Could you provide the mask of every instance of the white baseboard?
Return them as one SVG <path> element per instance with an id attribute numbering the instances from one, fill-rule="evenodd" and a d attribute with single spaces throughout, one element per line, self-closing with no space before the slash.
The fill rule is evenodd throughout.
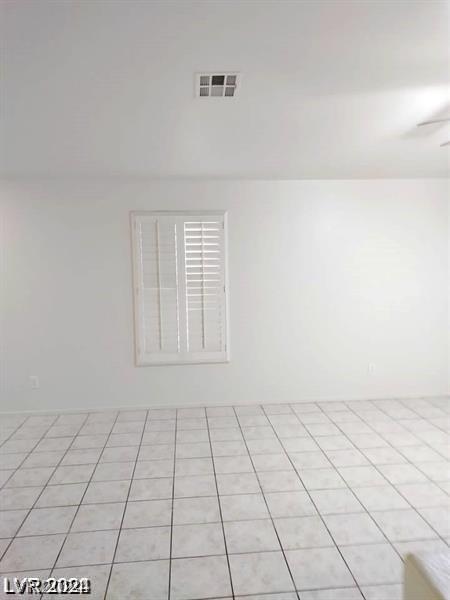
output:
<path id="1" fill-rule="evenodd" d="M 388 400 L 398 400 L 403 401 L 423 399 L 423 400 L 446 399 L 450 402 L 450 395 L 446 394 L 419 394 L 421 395 L 407 396 L 391 395 L 371 397 L 346 396 L 328 397 L 298 398 L 289 402 L 279 402 L 275 401 L 269 402 L 244 401 L 231 404 L 229 403 L 186 403 L 146 404 L 101 406 L 85 407 L 61 408 L 54 408 L 11 411 L 0 411 L 0 415 L 23 414 L 31 415 L 34 414 L 55 414 L 105 412 L 118 410 L 123 411 L 150 409 L 185 408 L 230 406 L 282 404 L 316 403 L 325 402 L 342 402 L 365 401 Z"/>

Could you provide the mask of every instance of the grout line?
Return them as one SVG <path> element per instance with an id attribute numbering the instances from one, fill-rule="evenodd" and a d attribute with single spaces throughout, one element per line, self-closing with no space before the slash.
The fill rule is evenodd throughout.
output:
<path id="1" fill-rule="evenodd" d="M 11 539 L 10 545 L 16 539 L 21 539 L 17 534 L 36 505 L 45 489 L 48 487 L 48 483 L 54 475 L 61 464 L 62 461 L 66 455 L 70 448 L 76 436 L 74 436 L 72 441 L 66 449 L 55 467 L 53 467 L 53 471 L 47 480 L 47 484 L 43 486 L 41 491 L 36 498 L 32 506 L 28 511 L 25 517 L 22 521 L 19 528 L 16 531 L 16 535 Z M 49 427 L 46 432 L 56 423 L 59 418 L 57 414 L 55 418 Z M 79 425 L 78 430 L 79 431 L 88 417 L 87 414 L 85 418 Z M 45 439 L 49 439 L 51 438 L 46 438 L 44 434 L 38 444 Z M 9 547 L 3 552 L 1 559 L 6 555 L 6 552 Z M 63 542 L 58 553 L 58 557 L 64 544 Z M 10 489 L 18 489 L 16 488 L 7 488 Z M 52 570 L 51 568 L 50 573 L 51 575 Z M 39 596 L 42 597 L 42 594 Z M 67 533 L 65 537 L 67 537 Z"/>
<path id="2" fill-rule="evenodd" d="M 135 564 L 151 562 L 163 562 L 169 559 L 147 559 L 145 560 L 136 560 L 118 561 L 113 564 L 106 562 L 71 565 L 67 567 L 57 567 L 56 570 L 65 569 L 74 569 L 86 567 L 107 566 L 113 566 L 116 564 Z M 37 569 L 29 569 L 21 571 L 17 570 L 11 571 L 15 575 L 21 573 L 28 573 L 31 571 L 50 571 L 51 567 L 45 567 Z M 349 583 L 348 585 L 339 585 L 330 587 L 316 588 L 311 588 L 314 590 L 346 588 L 358 587 Z M 307 590 L 286 590 L 283 592 L 258 592 L 257 596 L 265 594 L 269 594 L 305 592 Z M 399 582 L 385 583 L 364 583 L 362 587 L 372 586 L 377 587 L 379 586 L 401 584 Z M 194 558 L 205 558 L 211 556 L 225 556 L 222 554 L 216 554 L 212 555 L 203 555 L 191 557 L 185 557 L 189 559 Z M 256 554 L 254 552 L 247 552 L 243 553 L 233 553 L 233 556 L 244 556 Z M 271 551 L 260 551 L 257 554 L 272 554 L 280 551 Z M 320 549 L 333 548 L 333 546 L 320 546 L 307 549 Z M 235 598 L 249 596 L 254 597 L 256 594 L 241 594 Z M 222 596 L 214 595 L 213 599 L 222 597 L 231 598 L 229 595 Z M 1 573 L 0 578 L 9 574 L 7 573 Z M 365 545 L 370 546 L 370 544 Z"/>
<path id="3" fill-rule="evenodd" d="M 250 458 L 254 471 L 255 476 L 258 482 L 260 489 L 260 494 L 264 500 L 267 512 L 271 521 L 272 526 L 278 541 L 279 546 L 283 555 L 284 560 L 290 577 L 292 582 L 294 592 L 299 600 L 300 598 L 294 578 L 288 561 L 286 555 L 285 550 L 283 546 L 271 512 L 263 489 L 258 472 L 255 467 L 252 457 L 250 455 Z M 235 410 L 237 422 L 238 421 L 244 441 L 248 452 L 248 447 L 247 440 L 245 440 L 239 418 Z"/>
<path id="4" fill-rule="evenodd" d="M 350 468 L 355 468 L 372 466 L 376 468 L 375 462 L 368 465 L 361 465 L 341 467 L 333 467 L 335 466 L 312 468 L 303 466 L 302 471 L 314 471 L 337 470 L 344 484 L 348 487 L 358 488 L 375 487 L 382 487 L 378 484 L 361 484 L 350 486 L 343 478 L 339 469 Z M 409 482 L 392 484 L 381 472 L 380 474 L 386 481 L 385 485 L 393 486 L 402 485 L 411 485 L 429 483 L 433 483 L 438 487 L 449 482 L 445 480 L 426 482 Z M 76 485 L 90 482 L 88 480 L 50 484 L 43 486 L 49 488 Z M 131 481 L 130 477 L 118 479 L 93 479 L 92 483 L 102 483 L 122 481 Z M 39 487 L 43 485 L 6 486 L 2 489 L 14 489 L 19 490 Z M 158 480 L 171 479 L 171 477 L 162 477 L 147 477 L 133 478 L 133 481 Z M 338 486 L 336 487 L 308 487 L 313 491 L 322 491 L 330 489 L 337 490 L 345 486 Z M 218 475 L 238 475 L 247 473 L 251 473 L 254 471 L 228 471 L 225 473 L 218 473 Z M 260 473 L 291 472 L 291 469 L 268 470 L 258 469 Z M 221 492 L 221 496 L 246 494 L 248 492 L 228 493 Z M 187 477 L 200 477 L 205 474 L 180 475 L 179 478 Z M 241 458 L 245 457 L 249 458 L 253 455 L 238 455 L 225 458 Z M 90 464 L 76 465 L 59 465 L 62 466 L 96 466 L 95 462 Z M 432 504 L 424 506 L 419 508 L 433 508 L 439 505 Z M 177 498 L 195 498 L 203 496 L 177 496 Z M 147 500 L 171 499 L 170 498 L 154 497 Z M 101 504 L 109 502 L 98 501 L 96 502 L 90 502 L 87 504 Z M 279 494 L 296 490 L 279 490 Z M 404 462 L 399 464 L 392 464 L 392 466 L 403 466 Z M 17 510 L 17 508 L 10 509 L 1 509 L 6 512 L 10 510 Z M 297 452 L 294 454 L 301 454 L 304 452 Z M 110 463 L 98 463 L 101 464 L 112 464 Z M 41 467 L 44 468 L 54 468 L 52 467 Z M 137 500 L 130 500 L 131 503 Z M 446 490 L 441 490 L 446 494 Z M 60 506 L 70 506 L 65 504 Z M 48 508 L 41 506 L 40 508 Z"/>
<path id="5" fill-rule="evenodd" d="M 120 529 L 117 527 L 107 527 L 96 529 L 91 529 L 70 531 L 70 527 L 63 531 L 47 533 L 20 535 L 16 535 L 15 538 L 35 538 L 74 533 L 86 533 L 104 531 L 114 531 Z M 203 522 L 193 522 L 180 523 L 174 526 L 213 524 L 232 523 L 254 521 L 268 521 L 268 516 L 239 519 L 232 519 L 224 521 L 220 520 Z M 141 529 L 154 529 L 167 528 L 169 525 L 145 525 L 125 528 L 121 526 L 121 530 L 131 531 Z M 335 516 L 340 517 L 350 515 L 360 515 L 369 512 L 366 509 L 355 512 L 355 511 L 343 513 L 327 513 L 323 515 L 326 517 L 331 517 Z M 419 537 L 412 539 L 398 539 L 388 543 L 396 543 L 426 541 L 436 541 L 436 538 L 428 538 Z M 277 521 L 289 520 L 293 518 L 300 519 L 308 518 L 315 515 L 304 515 L 295 517 L 287 516 L 276 517 Z M 340 546 L 359 545 L 370 545 L 383 543 L 379 541 L 374 542 L 362 542 L 346 544 L 340 544 Z M 68 505 L 70 506 L 48 507 L 38 508 L 34 510 L 46 510 L 56 508 L 67 508 L 80 505 Z M 409 509 L 391 509 L 393 510 L 373 511 L 377 513 L 388 512 L 399 512 L 411 510 Z M 216 498 L 216 496 L 204 496 L 200 497 L 193 497 L 194 499 L 211 498 Z M 261 492 L 251 494 L 243 493 L 238 495 L 247 495 L 261 496 Z M 125 501 L 121 502 L 101 503 L 104 504 L 121 504 L 125 505 Z M 328 547 L 326 546 L 307 546 L 305 549 L 319 547 Z M 229 554 L 245 554 L 248 552 L 232 552 Z M 96 506 L 98 505 L 84 504 L 81 506 Z M 346 488 L 340 488 L 336 490 L 326 490 L 329 491 L 338 491 Z M 153 502 L 151 501 L 133 501 L 136 502 Z M 0 539 L 10 539 L 10 536 Z M 281 493 L 279 492 L 266 492 L 269 493 Z M 306 490 L 294 490 L 303 492 Z"/>
<path id="6" fill-rule="evenodd" d="M 148 416 L 148 409 L 145 413 L 144 425 L 142 429 L 138 451 L 131 476 L 130 483 L 128 487 L 128 490 L 122 515 L 117 537 L 113 554 L 111 561 L 111 566 L 106 585 L 105 589 L 104 598 L 106 600 L 107 595 L 111 579 L 115 556 L 116 556 L 118 546 L 127 508 L 133 480 L 137 464 L 137 459 L 139 455 L 146 424 L 147 424 Z M 119 411 L 114 425 L 116 424 L 121 413 Z M 106 443 L 105 446 L 106 449 Z"/>
<path id="7" fill-rule="evenodd" d="M 42 486 L 32 486 L 35 487 L 40 487 L 42 488 L 32 505 L 30 509 L 22 509 L 27 511 L 25 516 L 16 530 L 16 534 L 18 532 L 33 509 L 43 492 L 47 486 L 46 484 Z M 59 418 L 57 414 L 40 439 L 37 440 L 36 444 L 31 451 L 31 453 L 41 441 L 45 438 L 45 434 L 48 430 L 55 422 Z M 4 548 L 0 555 L 0 562 L 6 554 L 14 540 L 16 536 L 13 536 L 10 541 L 8 545 Z M 53 470 L 47 481 L 48 483 L 59 465 L 56 465 Z M 11 476 L 8 480 L 11 478 L 20 467 L 20 465 Z M 23 460 L 21 464 L 25 461 L 28 456 L 28 454 Z M 28 421 L 32 417 L 28 417 L 24 422 Z M 14 488 L 7 488 L 10 489 L 16 489 Z"/>
<path id="8" fill-rule="evenodd" d="M 24 416 L 24 420 L 18 425 L 14 428 L 12 428 L 12 430 L 9 435 L 8 435 L 1 441 L 0 446 L 1 447 L 4 445 L 13 438 L 13 437 L 30 417 L 28 416 Z M 2 424 L 2 428 L 6 429 L 10 429 L 3 425 Z M 0 434 L 2 430 L 3 429 L 0 429 Z"/>
<path id="9" fill-rule="evenodd" d="M 36 448 L 43 439 L 45 439 L 45 435 L 59 417 L 56 415 L 53 420 L 48 426 L 40 438 L 36 438 L 36 444 L 29 450 L 25 452 L 21 452 L 1 454 L 1 456 L 6 456 L 12 454 L 24 454 L 26 455 L 17 467 L 12 470 L 13 471 L 8 478 L 0 487 L 0 489 L 4 488 L 6 484 L 11 478 L 22 466 L 29 456 Z M 17 429 L 13 432 L 8 440 L 4 440 L 0 445 L 0 450 L 6 442 L 10 440 L 12 435 L 13 435 L 32 417 L 28 416 Z M 4 470 L 9 470 L 8 468 Z"/>
<path id="10" fill-rule="evenodd" d="M 328 533 L 341 557 L 342 560 L 346 566 L 354 581 L 355 585 L 362 595 L 365 597 L 353 573 L 344 557 L 331 532 L 323 516 L 318 509 L 316 504 L 313 499 L 309 491 L 304 484 L 302 479 L 296 467 L 289 454 L 285 449 L 285 453 L 293 468 L 300 480 L 309 499 L 317 513 Z M 269 420 L 279 442 L 284 446 L 278 435 L 278 433 L 269 418 Z M 319 451 L 325 456 L 327 455 L 321 450 Z M 298 416 L 296 415 L 296 416 L 298 420 Z"/>
<path id="11" fill-rule="evenodd" d="M 172 484 L 171 513 L 170 531 L 169 554 L 169 567 L 168 590 L 168 600 L 170 600 L 171 594 L 172 573 L 172 569 L 173 539 L 174 507 L 175 497 L 175 485 L 176 463 L 177 431 L 178 433 L 178 411 L 176 408 L 175 415 L 174 445 L 173 454 L 173 461 Z"/>
<path id="12" fill-rule="evenodd" d="M 429 526 L 436 534 L 440 540 L 447 544 L 446 539 L 423 517 L 418 510 L 398 488 L 398 485 L 404 485 L 402 484 L 394 484 L 389 481 L 378 467 L 381 466 L 374 463 L 367 457 L 366 457 L 379 474 L 385 479 L 388 485 L 393 487 L 396 491 L 407 503 L 410 507 L 420 518 L 426 522 Z M 407 457 L 405 457 L 406 463 L 401 463 L 402 464 L 407 464 L 416 468 L 417 468 L 415 464 L 410 461 Z M 377 408 L 382 412 L 395 422 L 397 420 L 381 409 Z M 391 449 L 397 450 L 390 442 L 386 440 L 386 441 Z M 402 560 L 404 562 L 403 556 L 399 553 L 397 549 L 394 547 L 395 550 Z M 424 476 L 428 479 L 428 483 L 432 483 L 436 484 L 424 474 Z M 429 507 L 419 507 L 422 508 L 434 508 L 434 505 Z M 371 424 L 365 421 L 369 428 Z M 411 485 L 415 485 L 412 482 Z"/>
<path id="13" fill-rule="evenodd" d="M 421 519 L 425 521 L 436 534 L 439 540 L 440 540 L 447 544 L 447 543 L 444 537 L 440 535 L 438 531 L 421 515 L 418 510 L 398 488 L 397 486 L 402 484 L 397 484 L 391 483 L 379 468 L 380 465 L 373 462 L 367 457 L 366 457 L 369 461 L 371 466 L 375 468 L 376 472 L 384 478 L 386 482 L 386 485 L 392 487 L 405 501 L 409 506 Z M 406 463 L 401 463 L 392 466 L 401 466 L 407 464 L 417 468 L 415 464 L 410 461 L 406 456 Z M 386 439 L 386 441 L 391 449 L 398 450 L 391 444 Z M 398 551 L 394 546 L 394 548 L 404 563 L 403 556 Z M 435 506 L 430 506 L 428 507 L 420 507 L 423 508 L 435 508 Z M 389 511 L 396 510 L 403 510 L 401 509 L 388 509 Z M 429 479 L 427 483 L 436 483 L 430 480 Z M 380 409 L 379 410 L 385 414 L 389 415 Z M 367 425 L 371 426 L 369 423 L 365 421 Z M 375 512 L 384 512 L 382 511 L 372 511 Z M 362 487 L 370 487 L 368 486 L 359 486 Z M 414 485 L 413 481 L 410 485 Z M 402 509 L 406 511 L 410 509 Z M 391 416 L 390 418 L 395 421 Z M 394 544 L 390 542 L 392 546 Z"/>
<path id="14" fill-rule="evenodd" d="M 343 585 L 333 587 L 313 588 L 303 589 L 299 591 L 302 594 L 310 591 L 315 593 L 325 591 L 343 590 L 356 588 L 355 586 Z M 261 592 L 257 594 L 258 598 L 263 597 L 267 597 L 271 598 L 275 595 L 281 597 L 292 593 L 297 595 L 298 592 L 287 591 L 283 592 Z M 362 587 L 381 588 L 390 585 L 394 586 L 402 584 L 396 583 L 366 584 Z M 109 563 L 94 563 L 96 564 L 82 565 L 77 565 L 73 567 L 69 569 L 75 568 L 74 569 L 86 567 L 100 567 L 109 566 Z M 223 599 L 230 600 L 230 596 L 217 595 L 203 598 L 201 600 L 219 600 Z M 255 598 L 255 594 L 244 594 L 239 596 L 239 598 L 246 598 L 251 599 Z M 131 564 L 138 564 L 144 562 L 153 562 L 151 561 L 127 561 Z M 17 571 L 13 574 L 27 573 L 27 571 Z M 116 563 L 119 564 L 129 564 L 127 563 Z"/>
<path id="15" fill-rule="evenodd" d="M 339 474 L 352 494 L 359 504 L 363 507 L 365 512 L 369 517 L 374 524 L 377 529 L 381 532 L 386 541 L 396 553 L 403 562 L 405 562 L 400 552 L 398 551 L 382 529 L 375 520 L 371 513 L 367 509 L 364 505 L 359 499 L 355 493 L 353 488 L 347 484 L 347 482 L 342 476 L 339 472 L 338 468 L 332 463 L 334 468 Z M 363 457 L 371 463 L 370 459 L 361 451 L 358 447 L 354 446 L 356 451 L 360 453 Z M 337 425 L 342 434 L 349 442 L 353 444 L 350 439 L 347 435 L 341 428 L 338 423 Z M 372 466 L 370 465 L 357 465 L 360 466 Z M 350 408 L 349 411 L 354 412 Z M 378 473 L 382 474 L 376 469 Z M 370 485 L 365 487 L 371 487 Z M 386 478 L 383 476 L 384 480 Z"/>
<path id="16" fill-rule="evenodd" d="M 96 467 L 95 466 L 88 481 L 89 482 L 81 482 L 86 483 L 86 487 L 84 491 L 76 508 L 74 515 L 71 521 L 70 525 L 58 552 L 53 565 L 50 572 L 50 577 L 57 566 L 56 565 L 70 533 L 71 527 L 72 527 L 80 508 L 84 498 L 88 489 L 93 476 L 95 472 Z M 74 436 L 72 443 L 69 446 L 65 453 L 61 459 L 60 464 L 69 451 L 71 450 L 74 442 L 77 436 Z M 80 430 L 86 423 L 88 421 L 89 415 L 86 415 L 83 421 L 80 426 Z M 109 434 L 105 441 L 104 448 L 105 448 L 109 438 Z M 116 421 L 117 421 L 118 416 L 117 414 Z"/>
<path id="17" fill-rule="evenodd" d="M 215 484 L 216 490 L 216 495 L 221 525 L 227 564 L 230 582 L 232 598 L 235 599 L 235 595 L 230 563 L 228 547 L 227 541 L 225 533 L 225 528 L 223 518 L 222 509 L 219 492 L 215 462 L 212 443 L 210 435 L 210 431 L 209 422 L 207 418 L 207 426 L 208 436 L 211 454 L 211 459 L 213 470 Z"/>
<path id="18" fill-rule="evenodd" d="M 116 531 L 120 533 L 123 531 L 132 532 L 136 530 L 161 529 L 167 529 L 169 525 L 159 525 L 155 526 L 144 526 L 129 528 L 124 528 L 119 526 L 106 528 L 71 531 L 69 530 L 49 533 L 37 534 L 32 534 L 24 536 L 14 536 L 18 539 L 24 539 L 50 537 L 57 537 L 74 533 L 94 533 L 110 531 Z M 241 523 L 272 520 L 270 516 L 248 519 L 237 519 L 226 521 L 211 521 L 199 523 L 181 523 L 174 526 L 177 527 L 203 525 L 220 525 L 226 523 Z M 388 541 L 390 545 L 397 544 L 423 542 L 431 542 L 442 541 L 435 538 L 422 537 L 418 537 L 413 539 L 399 539 Z M 373 546 L 387 543 L 381 540 L 373 542 L 352 542 L 339 545 L 344 548 L 354 546 Z M 286 550 L 306 550 L 324 548 L 334 548 L 335 544 L 334 543 L 289 548 Z M 274 549 L 267 550 L 228 552 L 229 555 L 240 555 L 281 552 L 280 550 Z M 207 556 L 225 556 L 223 551 L 205 555 L 205 554 L 174 557 L 173 560 L 189 558 L 203 558 Z M 167 560 L 167 558 L 147 558 L 139 560 L 124 560 L 120 561 L 114 560 L 114 563 L 143 562 Z M 313 514 L 293 517 L 275 517 L 277 521 L 296 519 L 306 519 L 318 516 Z M 365 514 L 365 510 L 357 513 L 340 513 L 332 515 L 327 514 L 324 516 L 348 516 Z M 54 568 L 70 568 L 83 565 L 68 565 Z M 259 492 L 258 496 L 263 495 Z"/>

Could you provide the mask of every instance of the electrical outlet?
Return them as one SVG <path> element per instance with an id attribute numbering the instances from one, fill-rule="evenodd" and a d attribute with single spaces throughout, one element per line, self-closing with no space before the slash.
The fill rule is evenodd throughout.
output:
<path id="1" fill-rule="evenodd" d="M 30 388 L 33 389 L 38 389 L 40 388 L 40 384 L 39 377 L 35 375 L 31 375 L 30 377 L 29 375 L 29 380 Z"/>
<path id="2" fill-rule="evenodd" d="M 367 367 L 367 371 L 369 375 L 370 375 L 374 374 L 376 370 L 376 366 L 375 363 L 368 363 Z"/>

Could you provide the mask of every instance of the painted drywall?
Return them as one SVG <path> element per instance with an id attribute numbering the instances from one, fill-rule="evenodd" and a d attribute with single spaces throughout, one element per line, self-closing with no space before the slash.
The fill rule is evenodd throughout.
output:
<path id="1" fill-rule="evenodd" d="M 110 179 L 77 181 L 64 180 L 12 181 L 2 183 L 2 410 L 70 409 L 87 407 L 264 402 L 293 402 L 308 399 L 401 397 L 445 394 L 448 389 L 448 183 L 444 180 L 275 181 L 159 181 Z M 229 222 L 230 335 L 231 359 L 230 364 L 150 367 L 135 367 L 134 354 L 129 212 L 136 209 L 227 209 Z M 29 376 L 39 376 L 40 388 L 31 390 Z"/>
<path id="2" fill-rule="evenodd" d="M 449 93 L 449 3 L 445 0 L 112 0 L 96 1 L 15 0 L 0 2 L 1 77 L 2 89 L 2 147 L 0 171 L 7 175 L 78 176 L 121 174 L 150 176 L 290 178 L 439 177 L 448 174 L 448 154 L 438 146 L 448 138 L 441 127 L 416 128 L 419 122 L 448 115 Z M 210 73 L 220 69 L 240 71 L 237 99 L 195 99 L 193 74 L 200 69 Z"/>

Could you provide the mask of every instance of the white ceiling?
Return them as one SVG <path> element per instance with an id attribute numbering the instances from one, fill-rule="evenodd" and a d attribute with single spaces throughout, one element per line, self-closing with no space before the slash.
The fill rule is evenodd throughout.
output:
<path id="1" fill-rule="evenodd" d="M 79 176 L 130 175 L 161 177 L 333 178 L 397 177 L 431 177 L 447 175 L 449 150 L 438 146 L 450 137 L 445 125 L 418 129 L 415 123 L 449 113 L 448 2 L 437 0 L 276 0 L 215 0 L 203 1 L 107 0 L 87 1 L 3 0 L 3 147 L 2 172 L 7 175 Z M 243 72 L 242 86 L 236 99 L 199 99 L 194 97 L 194 72 L 219 70 Z"/>

